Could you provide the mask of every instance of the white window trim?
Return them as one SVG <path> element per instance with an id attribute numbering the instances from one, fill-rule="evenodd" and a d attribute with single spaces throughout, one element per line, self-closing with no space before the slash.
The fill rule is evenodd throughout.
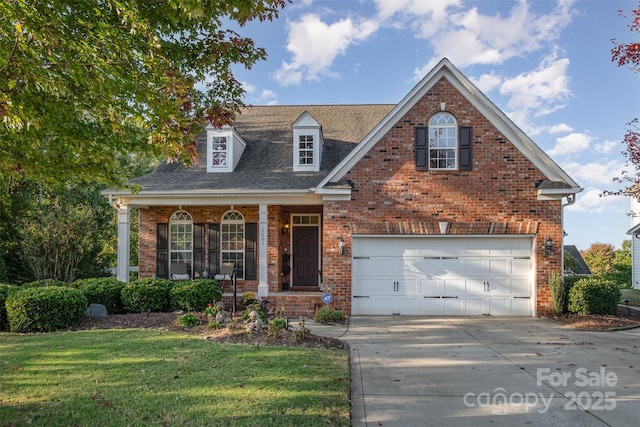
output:
<path id="1" fill-rule="evenodd" d="M 170 216 L 169 227 L 169 246 L 169 277 L 173 280 L 183 280 L 190 279 L 193 272 L 193 216 L 186 211 L 182 210 L 177 210 Z M 189 249 L 185 250 L 180 250 L 172 248 L 174 241 L 172 238 L 172 225 L 190 225 L 191 240 Z M 190 265 L 191 270 L 190 274 L 187 269 L 185 273 L 175 273 L 171 270 L 174 264 L 173 257 L 174 253 L 188 254 L 189 261 L 184 264 Z M 179 219 L 175 219 L 177 216 L 184 217 Z"/>
<path id="2" fill-rule="evenodd" d="M 459 133 L 457 121 L 453 115 L 447 112 L 438 112 L 431 117 L 429 121 L 427 139 L 428 137 L 428 150 L 427 154 L 428 170 L 439 170 L 443 171 L 458 170 L 459 156 L 458 149 L 459 143 L 458 139 L 459 137 L 458 133 Z M 433 128 L 454 129 L 454 144 L 453 148 L 445 147 L 447 148 L 437 147 L 431 147 L 431 138 Z M 454 153 L 454 165 L 451 167 L 446 167 L 442 168 L 438 167 L 432 167 L 431 162 L 431 150 L 448 150 L 453 149 Z M 449 117 L 453 120 L 453 123 L 433 123 L 433 120 L 439 115 L 445 115 Z"/>
<path id="3" fill-rule="evenodd" d="M 207 142 L 207 172 L 232 172 L 239 161 L 246 146 L 246 143 L 232 127 L 227 126 L 220 128 L 215 128 L 208 124 L 207 129 L 206 144 Z M 213 165 L 212 162 L 214 152 L 213 149 L 213 137 L 224 137 L 227 139 L 226 150 L 226 165 Z"/>
<path id="4" fill-rule="evenodd" d="M 246 221 L 244 216 L 236 210 L 229 210 L 221 217 L 220 226 L 220 263 L 225 262 L 224 257 L 224 253 L 240 253 L 243 261 L 241 269 L 236 264 L 236 274 L 239 279 L 245 279 L 245 269 L 244 262 L 246 254 Z M 225 232 L 223 227 L 230 224 L 243 224 L 242 239 L 242 250 L 226 250 L 223 248 L 224 242 L 223 237 Z M 231 214 L 237 214 L 241 219 L 236 218 L 234 219 L 224 219 Z"/>
<path id="5" fill-rule="evenodd" d="M 296 121 L 293 125 L 293 171 L 319 171 L 322 157 L 322 147 L 323 143 L 321 126 L 306 110 Z M 313 154 L 312 163 L 306 164 L 301 164 L 301 151 L 308 151 L 300 149 L 300 136 L 311 136 L 313 140 L 312 152 Z"/>

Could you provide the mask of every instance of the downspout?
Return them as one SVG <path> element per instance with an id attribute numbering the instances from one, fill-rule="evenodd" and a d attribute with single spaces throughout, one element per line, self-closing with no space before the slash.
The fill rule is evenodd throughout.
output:
<path id="1" fill-rule="evenodd" d="M 561 276 L 564 281 L 564 273 L 565 275 L 564 266 L 564 234 L 565 236 L 564 227 L 564 208 L 571 205 L 575 203 L 576 199 L 576 194 L 574 193 L 566 196 L 567 198 L 567 203 L 561 205 L 561 224 L 562 230 L 561 237 L 561 247 L 560 245 L 561 253 Z"/>

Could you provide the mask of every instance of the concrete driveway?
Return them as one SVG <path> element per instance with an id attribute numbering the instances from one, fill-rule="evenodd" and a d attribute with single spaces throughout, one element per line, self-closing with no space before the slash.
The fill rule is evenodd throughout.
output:
<path id="1" fill-rule="evenodd" d="M 463 318 L 383 316 L 379 317 L 351 317 L 348 329 L 340 332 L 340 338 L 349 343 L 351 354 L 352 426 L 515 426 L 519 425 L 556 426 L 640 426 L 640 329 L 612 332 L 588 332 L 576 331 L 547 320 L 534 318 L 468 317 Z"/>

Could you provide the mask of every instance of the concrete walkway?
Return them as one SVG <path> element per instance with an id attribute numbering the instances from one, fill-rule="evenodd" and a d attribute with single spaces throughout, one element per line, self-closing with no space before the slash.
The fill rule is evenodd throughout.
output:
<path id="1" fill-rule="evenodd" d="M 371 426 L 515 426 L 519 425 L 556 426 L 640 426 L 640 329 L 614 332 L 588 332 L 572 330 L 549 320 L 529 318 L 479 317 L 449 318 L 438 317 L 372 316 L 351 318 L 348 326 L 327 326 L 313 323 L 308 325 L 314 334 L 338 337 L 349 343 L 351 360 L 352 425 L 356 427 Z"/>

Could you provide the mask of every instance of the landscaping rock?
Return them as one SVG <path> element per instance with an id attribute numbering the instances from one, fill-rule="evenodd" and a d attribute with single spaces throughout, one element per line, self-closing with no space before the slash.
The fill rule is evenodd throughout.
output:
<path id="1" fill-rule="evenodd" d="M 105 305 L 101 304 L 91 303 L 85 312 L 85 317 L 90 317 L 99 318 L 106 317 L 108 314 L 107 309 Z"/>

